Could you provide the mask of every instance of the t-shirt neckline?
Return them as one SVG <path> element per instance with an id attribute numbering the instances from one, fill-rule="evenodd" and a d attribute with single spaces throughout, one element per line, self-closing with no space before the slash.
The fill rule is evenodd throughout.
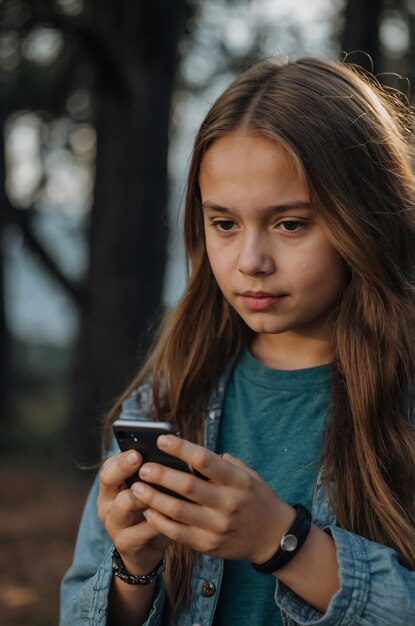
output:
<path id="1" fill-rule="evenodd" d="M 250 353 L 249 348 L 245 348 L 242 352 L 236 364 L 236 368 L 240 373 L 252 382 L 264 386 L 274 388 L 279 388 L 283 387 L 292 389 L 297 388 L 299 389 L 319 385 L 330 385 L 332 373 L 332 364 L 328 363 L 303 369 L 289 370 L 284 370 L 271 368 L 265 365 Z"/>

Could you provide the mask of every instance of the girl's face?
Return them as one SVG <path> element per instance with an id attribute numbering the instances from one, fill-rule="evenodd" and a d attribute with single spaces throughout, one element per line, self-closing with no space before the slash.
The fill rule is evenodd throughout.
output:
<path id="1" fill-rule="evenodd" d="M 345 277 L 345 266 L 340 256 L 314 218 L 305 181 L 296 171 L 285 150 L 280 144 L 254 133 L 236 131 L 215 141 L 202 160 L 199 180 L 202 199 L 207 253 L 214 276 L 225 298 L 251 329 L 270 345 L 284 337 L 284 341 L 296 339 L 329 342 L 331 328 L 329 319 Z"/>

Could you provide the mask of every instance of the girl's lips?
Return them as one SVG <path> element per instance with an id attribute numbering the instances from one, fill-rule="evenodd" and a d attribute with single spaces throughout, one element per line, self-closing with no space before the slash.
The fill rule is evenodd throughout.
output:
<path id="1" fill-rule="evenodd" d="M 256 294 L 246 293 L 241 295 L 243 302 L 246 307 L 251 310 L 266 310 L 271 308 L 279 302 L 283 296 L 277 296 L 270 294 L 260 293 Z"/>

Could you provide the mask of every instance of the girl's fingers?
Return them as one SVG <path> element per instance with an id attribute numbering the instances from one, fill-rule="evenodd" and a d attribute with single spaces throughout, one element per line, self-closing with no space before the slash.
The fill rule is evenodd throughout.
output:
<path id="1" fill-rule="evenodd" d="M 129 547 L 143 546 L 159 534 L 157 530 L 149 525 L 142 514 L 143 510 L 140 515 L 141 521 L 129 526 L 120 526 L 117 521 L 112 515 L 108 516 L 106 528 L 109 535 L 116 541 L 118 550 L 128 552 Z"/>
<path id="2" fill-rule="evenodd" d="M 162 486 L 170 490 L 183 496 L 189 500 L 196 502 L 207 507 L 218 507 L 223 493 L 218 490 L 217 485 L 197 477 L 192 474 L 177 470 L 171 468 L 157 463 L 145 463 L 139 471 L 139 475 L 140 479 L 146 482 Z"/>
<path id="3" fill-rule="evenodd" d="M 125 489 L 119 493 L 112 503 L 112 505 L 108 513 L 106 522 L 107 530 L 109 525 L 113 528 L 127 528 L 143 520 L 142 512 L 148 506 L 135 496 L 130 489 Z"/>
<path id="4" fill-rule="evenodd" d="M 144 520 L 144 523 L 124 529 L 117 537 L 117 550 L 121 553 L 129 554 L 131 558 L 134 551 L 147 544 L 151 541 L 154 546 L 154 549 L 163 553 L 170 542 L 169 538 L 160 536 L 159 531 Z M 146 568 L 149 572 L 151 568 Z"/>
<path id="5" fill-rule="evenodd" d="M 208 529 L 214 525 L 214 512 L 200 505 L 177 498 L 161 492 L 154 488 L 142 482 L 138 482 L 133 485 L 131 490 L 146 506 L 156 510 L 166 516 L 181 523 L 203 529 Z"/>
<path id="6" fill-rule="evenodd" d="M 214 481 L 224 485 L 238 486 L 241 480 L 243 481 L 242 473 L 240 469 L 226 459 L 202 446 L 190 442 L 173 435 L 163 435 L 158 438 L 157 443 L 158 447 L 167 453 L 179 458 L 201 473 L 204 476 Z"/>
<path id="7" fill-rule="evenodd" d="M 197 528 L 192 528 L 186 525 L 170 519 L 158 511 L 148 509 L 144 512 L 149 525 L 159 534 L 163 535 L 173 541 L 183 544 L 188 545 L 196 550 L 200 549 L 200 544 L 202 536 L 202 532 Z"/>
<path id="8" fill-rule="evenodd" d="M 240 459 L 228 453 L 223 454 L 223 459 L 234 465 L 247 472 L 251 475 L 255 477 L 258 477 L 258 473 L 247 465 Z"/>
<path id="9" fill-rule="evenodd" d="M 114 499 L 119 492 L 123 487 L 125 480 L 137 472 L 142 462 L 142 457 L 136 450 L 130 450 L 115 455 L 106 460 L 101 469 L 100 474 L 99 481 L 100 497 L 111 500 Z"/>
<path id="10" fill-rule="evenodd" d="M 151 563 L 154 559 L 153 553 L 162 554 L 168 546 L 169 539 L 160 536 L 158 530 L 148 524 L 143 514 L 147 507 L 134 496 L 131 490 L 123 490 L 117 497 L 105 521 L 106 529 L 125 562 L 129 561 L 133 567 L 143 567 L 143 572 L 152 570 Z M 150 559 L 150 565 L 145 564 Z M 160 560 L 160 555 L 156 561 Z"/>

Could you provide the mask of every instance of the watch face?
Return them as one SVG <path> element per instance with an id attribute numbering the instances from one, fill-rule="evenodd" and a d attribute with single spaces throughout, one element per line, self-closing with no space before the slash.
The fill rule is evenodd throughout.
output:
<path id="1" fill-rule="evenodd" d="M 291 552 L 295 550 L 297 546 L 298 542 L 297 538 L 295 535 L 291 534 L 288 534 L 284 535 L 281 541 L 281 548 L 286 552 Z"/>

